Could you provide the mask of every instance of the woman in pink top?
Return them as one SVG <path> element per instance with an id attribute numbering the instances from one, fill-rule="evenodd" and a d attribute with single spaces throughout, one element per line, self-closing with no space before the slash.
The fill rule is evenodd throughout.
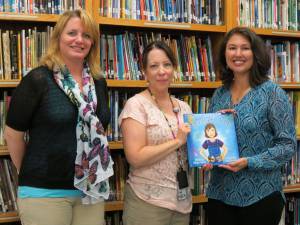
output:
<path id="1" fill-rule="evenodd" d="M 125 225 L 189 225 L 189 214 L 192 208 L 192 202 L 187 180 L 186 139 L 187 135 L 190 131 L 190 127 L 182 122 L 182 116 L 186 113 L 191 113 L 190 107 L 184 102 L 170 96 L 168 89 L 173 78 L 174 70 L 177 66 L 177 61 L 172 51 L 164 42 L 157 41 L 151 43 L 144 49 L 142 62 L 144 74 L 149 84 L 147 89 L 137 94 L 128 100 L 119 118 L 119 122 L 122 130 L 125 153 L 130 166 L 129 178 L 125 190 L 125 196 L 123 218 Z"/>

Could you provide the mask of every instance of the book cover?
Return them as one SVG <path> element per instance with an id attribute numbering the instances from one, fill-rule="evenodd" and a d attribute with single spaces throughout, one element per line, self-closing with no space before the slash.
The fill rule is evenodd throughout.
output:
<path id="1" fill-rule="evenodd" d="M 190 124 L 191 130 L 187 138 L 188 155 L 188 159 L 190 167 L 199 167 L 205 164 L 210 163 L 215 165 L 226 164 L 235 160 L 239 158 L 238 148 L 235 128 L 233 114 L 209 113 L 204 114 L 184 114 L 184 122 Z"/>

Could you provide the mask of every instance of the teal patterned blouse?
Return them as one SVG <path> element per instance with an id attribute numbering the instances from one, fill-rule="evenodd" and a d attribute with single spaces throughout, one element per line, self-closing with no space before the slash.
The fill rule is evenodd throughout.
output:
<path id="1" fill-rule="evenodd" d="M 281 169 L 283 165 L 291 159 L 296 149 L 296 139 L 294 121 L 292 112 L 292 108 L 287 95 L 278 85 L 270 81 L 267 81 L 262 84 L 252 88 L 239 104 L 231 106 L 231 93 L 227 88 L 223 87 L 217 89 L 214 94 L 209 108 L 209 112 L 216 112 L 222 109 L 234 108 L 236 110 L 235 123 L 240 157 L 246 157 L 248 161 L 248 167 L 236 173 L 220 168 L 214 167 L 211 172 L 211 176 L 206 195 L 210 198 L 219 200 L 227 204 L 242 207 L 250 205 L 269 195 L 273 192 L 278 191 L 282 192 L 282 186 Z"/>

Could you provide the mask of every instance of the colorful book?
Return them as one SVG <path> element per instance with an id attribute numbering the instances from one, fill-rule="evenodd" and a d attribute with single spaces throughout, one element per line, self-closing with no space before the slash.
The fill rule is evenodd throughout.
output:
<path id="1" fill-rule="evenodd" d="M 205 164 L 210 163 L 216 165 L 226 164 L 233 161 L 237 160 L 239 157 L 239 153 L 233 115 L 232 114 L 210 113 L 204 114 L 184 114 L 184 122 L 190 124 L 191 130 L 187 138 L 188 155 L 188 159 L 190 167 L 200 167 Z"/>

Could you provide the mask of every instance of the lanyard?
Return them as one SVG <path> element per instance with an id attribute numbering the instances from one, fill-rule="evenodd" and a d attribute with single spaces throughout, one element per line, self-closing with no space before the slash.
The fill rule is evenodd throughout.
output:
<path id="1" fill-rule="evenodd" d="M 155 97 L 152 93 L 149 87 L 148 89 L 147 89 L 159 110 L 161 111 L 168 126 L 172 135 L 173 139 L 176 139 L 176 136 L 169 121 L 167 117 L 163 111 L 159 106 L 157 101 Z M 169 93 L 169 97 L 173 110 L 172 110 L 176 117 L 177 123 L 177 127 L 179 127 L 179 108 L 175 107 L 175 106 L 171 98 L 170 94 Z M 179 147 L 176 152 L 177 152 L 177 156 L 178 164 L 180 169 L 183 168 L 183 161 L 181 155 L 181 147 Z"/>

